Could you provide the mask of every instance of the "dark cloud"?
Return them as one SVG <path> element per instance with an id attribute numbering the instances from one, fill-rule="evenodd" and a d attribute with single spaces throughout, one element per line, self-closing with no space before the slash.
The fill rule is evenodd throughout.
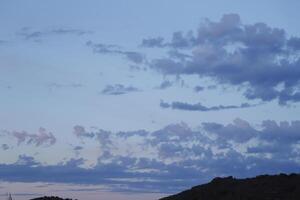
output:
<path id="1" fill-rule="evenodd" d="M 175 60 L 184 61 L 186 59 L 192 58 L 193 57 L 185 53 L 183 53 L 176 49 L 172 49 L 168 51 L 168 56 L 173 59 Z"/>
<path id="2" fill-rule="evenodd" d="M 83 149 L 83 147 L 81 146 L 76 146 L 73 148 L 75 151 L 79 151 Z"/>
<path id="3" fill-rule="evenodd" d="M 120 55 L 124 56 L 130 61 L 136 64 L 142 64 L 145 60 L 145 55 L 144 55 L 141 53 L 133 51 L 124 51 L 120 46 L 116 45 L 110 45 L 99 43 L 93 43 L 92 41 L 88 41 L 86 44 L 87 46 L 92 48 L 93 52 L 101 54 L 105 54 Z"/>
<path id="4" fill-rule="evenodd" d="M 209 107 L 202 105 L 201 103 L 191 104 L 188 103 L 175 101 L 176 102 L 169 103 L 162 101 L 160 103 L 160 107 L 165 108 L 170 108 L 179 110 L 194 111 L 200 111 L 204 112 L 209 111 L 217 111 L 230 109 L 247 108 L 256 106 L 258 105 L 252 105 L 247 103 L 243 103 L 240 105 L 221 105 Z"/>
<path id="5" fill-rule="evenodd" d="M 300 49 L 300 38 L 298 37 L 291 37 L 288 41 L 287 43 L 288 47 L 292 48 L 292 50 L 299 51 Z"/>
<path id="6" fill-rule="evenodd" d="M 257 128 L 246 121 L 238 118 L 231 123 L 225 125 L 211 122 L 203 123 L 200 128 L 194 129 L 183 123 L 169 125 L 153 132 L 144 130 L 116 132 L 97 130 L 90 133 L 84 128 L 78 132 L 95 136 L 86 138 L 99 142 L 99 156 L 94 167 L 83 168 L 84 158 L 73 159 L 54 165 L 41 164 L 32 157 L 22 154 L 14 164 L 0 164 L 0 176 L 3 181 L 61 183 L 84 184 L 106 184 L 112 191 L 127 192 L 177 192 L 188 187 L 205 182 L 214 177 L 231 175 L 238 177 L 254 176 L 259 174 L 284 172 L 289 173 L 298 171 L 300 166 L 299 162 L 300 150 L 299 144 L 300 140 L 300 121 L 284 122 L 277 123 L 270 120 L 263 121 Z"/>
<path id="7" fill-rule="evenodd" d="M 203 123 L 202 125 L 204 130 L 208 132 L 216 134 L 220 139 L 229 140 L 233 140 L 239 142 L 239 143 L 248 141 L 249 140 L 254 137 L 257 137 L 259 131 L 251 127 L 251 126 L 247 121 L 240 119 L 235 119 L 232 124 L 229 124 L 225 126 L 221 124 L 215 123 Z"/>
<path id="8" fill-rule="evenodd" d="M 157 87 L 154 88 L 159 89 L 163 90 L 168 88 L 172 86 L 173 84 L 173 82 L 166 80 L 164 81 Z"/>
<path id="9" fill-rule="evenodd" d="M 144 55 L 138 52 L 135 52 L 125 51 L 120 53 L 124 55 L 127 57 L 128 61 L 129 60 L 137 64 L 138 64 L 142 63 L 145 59 Z"/>
<path id="10" fill-rule="evenodd" d="M 264 23 L 247 24 L 243 24 L 238 14 L 226 14 L 217 22 L 206 19 L 204 23 L 199 27 L 195 33 L 190 31 L 185 34 L 181 32 L 175 32 L 169 42 L 163 42 L 163 38 L 142 41 L 146 47 L 160 47 L 169 48 L 173 51 L 187 55 L 186 57 L 178 56 L 174 59 L 174 54 L 168 57 L 155 59 L 150 62 L 149 67 L 165 75 L 190 75 L 194 74 L 203 77 L 209 77 L 219 83 L 235 86 L 242 86 L 246 89 L 244 96 L 249 99 L 259 99 L 265 101 L 278 100 L 281 105 L 291 102 L 296 102 L 300 101 L 300 89 L 299 85 L 300 81 L 300 59 L 299 55 L 300 37 L 294 37 L 288 38 L 287 34 L 283 29 L 273 28 Z"/>
<path id="11" fill-rule="evenodd" d="M 101 94 L 110 95 L 121 95 L 133 92 L 136 92 L 141 91 L 137 88 L 132 86 L 125 86 L 121 84 L 116 84 L 114 85 L 107 85 L 101 92 Z"/>
<path id="12" fill-rule="evenodd" d="M 73 127 L 73 132 L 76 136 L 80 138 L 81 137 L 93 138 L 95 135 L 94 133 L 90 133 L 86 131 L 84 127 L 79 125 L 77 125 Z"/>
<path id="13" fill-rule="evenodd" d="M 204 90 L 205 88 L 201 86 L 195 86 L 194 89 L 195 92 L 199 92 Z"/>
<path id="14" fill-rule="evenodd" d="M 267 120 L 262 122 L 262 134 L 259 136 L 263 139 L 270 141 L 276 141 L 285 143 L 286 142 L 298 141 L 300 138 L 300 134 L 299 130 L 300 126 L 300 121 L 293 121 L 290 123 L 286 121 L 284 121 L 279 124 L 272 120 Z"/>
<path id="15" fill-rule="evenodd" d="M 213 90 L 217 88 L 217 86 L 215 85 L 210 85 L 206 87 L 208 88 L 206 89 Z"/>
<path id="16" fill-rule="evenodd" d="M 29 144 L 27 145 L 33 144 L 36 146 L 50 145 L 49 146 L 56 144 L 56 138 L 52 133 L 47 131 L 46 129 L 41 127 L 40 129 L 39 127 L 38 133 L 32 134 L 25 131 L 11 131 L 5 130 L 4 132 L 8 135 L 12 136 L 17 139 L 18 146 L 19 145 L 23 143 Z"/>
<path id="17" fill-rule="evenodd" d="M 67 28 L 56 28 L 45 30 L 35 30 L 29 27 L 23 27 L 18 33 L 17 31 L 17 35 L 19 35 L 23 37 L 23 38 L 27 40 L 40 41 L 44 38 L 49 36 L 62 35 L 71 35 L 80 36 L 90 34 L 93 32 L 89 31 L 77 29 Z"/>
<path id="18" fill-rule="evenodd" d="M 8 144 L 2 144 L 1 147 L 1 149 L 5 151 L 9 149 L 10 148 Z"/>
<path id="19" fill-rule="evenodd" d="M 73 127 L 73 134 L 74 134 L 79 138 L 83 139 L 84 138 L 90 138 L 90 139 L 94 138 L 98 141 L 102 148 L 108 148 L 111 143 L 109 137 L 111 133 L 107 131 L 105 131 L 101 129 L 96 132 L 90 132 L 86 131 L 85 127 L 80 125 L 77 125 Z M 81 146 L 77 146 L 73 148 L 76 151 L 81 150 L 84 148 Z"/>
<path id="20" fill-rule="evenodd" d="M 156 37 L 158 38 L 153 38 L 143 39 L 142 42 L 141 46 L 143 47 L 147 47 L 151 48 L 156 47 L 164 47 L 167 45 L 165 44 L 164 43 L 164 38 L 162 37 Z"/>

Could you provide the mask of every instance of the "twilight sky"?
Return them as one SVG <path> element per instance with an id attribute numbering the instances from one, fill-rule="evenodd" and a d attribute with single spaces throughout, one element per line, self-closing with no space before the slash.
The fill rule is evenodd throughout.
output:
<path id="1" fill-rule="evenodd" d="M 35 0 L 18 1 L 2 0 L 0 4 L 0 164 L 0 196 L 5 196 L 6 192 L 12 192 L 15 198 L 23 200 L 42 195 L 54 195 L 91 200 L 101 199 L 120 200 L 138 199 L 153 200 L 208 181 L 216 176 L 250 177 L 260 174 L 300 172 L 300 50 L 299 1 L 261 0 L 248 1 L 228 0 L 224 2 L 216 0 L 160 0 L 144 1 L 138 0 L 118 1 L 90 0 L 86 1 L 56 0 L 43 1 Z"/>

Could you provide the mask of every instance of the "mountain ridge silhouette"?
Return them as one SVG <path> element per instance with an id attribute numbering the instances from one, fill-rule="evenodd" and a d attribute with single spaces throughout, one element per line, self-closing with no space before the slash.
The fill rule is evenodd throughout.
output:
<path id="1" fill-rule="evenodd" d="M 180 193 L 159 199 L 160 200 L 300 200 L 300 174 L 293 173 L 288 175 L 287 174 L 269 175 L 260 175 L 252 178 L 238 179 L 231 176 L 222 178 L 218 177 L 213 179 L 211 182 L 193 187 Z"/>

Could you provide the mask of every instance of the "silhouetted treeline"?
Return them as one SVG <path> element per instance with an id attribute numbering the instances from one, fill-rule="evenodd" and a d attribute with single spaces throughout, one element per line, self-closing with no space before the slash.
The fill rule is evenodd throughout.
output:
<path id="1" fill-rule="evenodd" d="M 32 199 L 30 200 L 73 200 L 69 198 L 64 199 L 56 196 L 43 196 L 45 197 L 41 197 Z"/>
<path id="2" fill-rule="evenodd" d="M 300 200 L 300 174 L 292 174 L 288 175 L 284 174 L 277 175 L 264 175 L 258 176 L 254 178 L 240 179 L 236 179 L 232 177 L 220 178 L 215 178 L 209 183 L 197 186 L 190 189 L 181 193 L 160 199 L 161 200 Z"/>

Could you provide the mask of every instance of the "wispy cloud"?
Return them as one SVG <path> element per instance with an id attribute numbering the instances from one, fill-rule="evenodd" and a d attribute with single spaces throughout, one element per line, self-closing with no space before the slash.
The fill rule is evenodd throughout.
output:
<path id="1" fill-rule="evenodd" d="M 170 108 L 179 110 L 194 111 L 200 111 L 204 112 L 211 111 L 217 111 L 231 109 L 246 108 L 253 107 L 257 106 L 257 104 L 253 104 L 243 103 L 240 105 L 221 105 L 208 107 L 203 105 L 200 103 L 193 104 L 182 102 L 174 101 L 176 102 L 169 103 L 162 101 L 160 103 L 160 107 L 165 108 Z"/>
<path id="2" fill-rule="evenodd" d="M 144 61 L 145 63 L 145 55 L 139 52 L 134 51 L 130 51 L 122 50 L 122 48 L 120 46 L 116 45 L 105 44 L 99 43 L 93 43 L 92 41 L 88 41 L 86 44 L 87 46 L 92 48 L 93 52 L 101 54 L 105 54 L 120 55 L 124 56 L 127 59 L 132 62 L 136 64 L 142 64 Z"/>
<path id="3" fill-rule="evenodd" d="M 4 132 L 8 135 L 13 136 L 17 141 L 18 145 L 20 145 L 23 143 L 25 143 L 29 145 L 32 144 L 36 145 L 34 146 L 50 145 L 50 146 L 55 144 L 56 142 L 56 137 L 51 133 L 53 132 L 48 132 L 46 129 L 41 127 L 42 128 L 39 128 L 38 132 L 34 134 L 29 133 L 25 131 L 12 131 L 6 130 L 2 131 Z"/>
<path id="4" fill-rule="evenodd" d="M 51 36 L 68 35 L 81 36 L 85 35 L 92 34 L 92 31 L 88 31 L 79 29 L 67 28 L 52 28 L 44 30 L 36 30 L 32 28 L 28 27 L 25 27 L 16 33 L 20 36 L 27 40 L 39 41 L 47 37 Z"/>
<path id="5" fill-rule="evenodd" d="M 101 92 L 101 94 L 108 95 L 121 95 L 133 92 L 136 92 L 141 91 L 141 90 L 135 87 L 131 86 L 125 86 L 121 84 L 117 84 L 113 85 L 107 85 Z"/>
<path id="6" fill-rule="evenodd" d="M 53 83 L 46 84 L 46 88 L 47 87 L 52 90 L 53 89 L 69 88 L 80 88 L 84 87 L 84 85 L 80 83 L 76 83 L 64 84 L 52 82 Z"/>

